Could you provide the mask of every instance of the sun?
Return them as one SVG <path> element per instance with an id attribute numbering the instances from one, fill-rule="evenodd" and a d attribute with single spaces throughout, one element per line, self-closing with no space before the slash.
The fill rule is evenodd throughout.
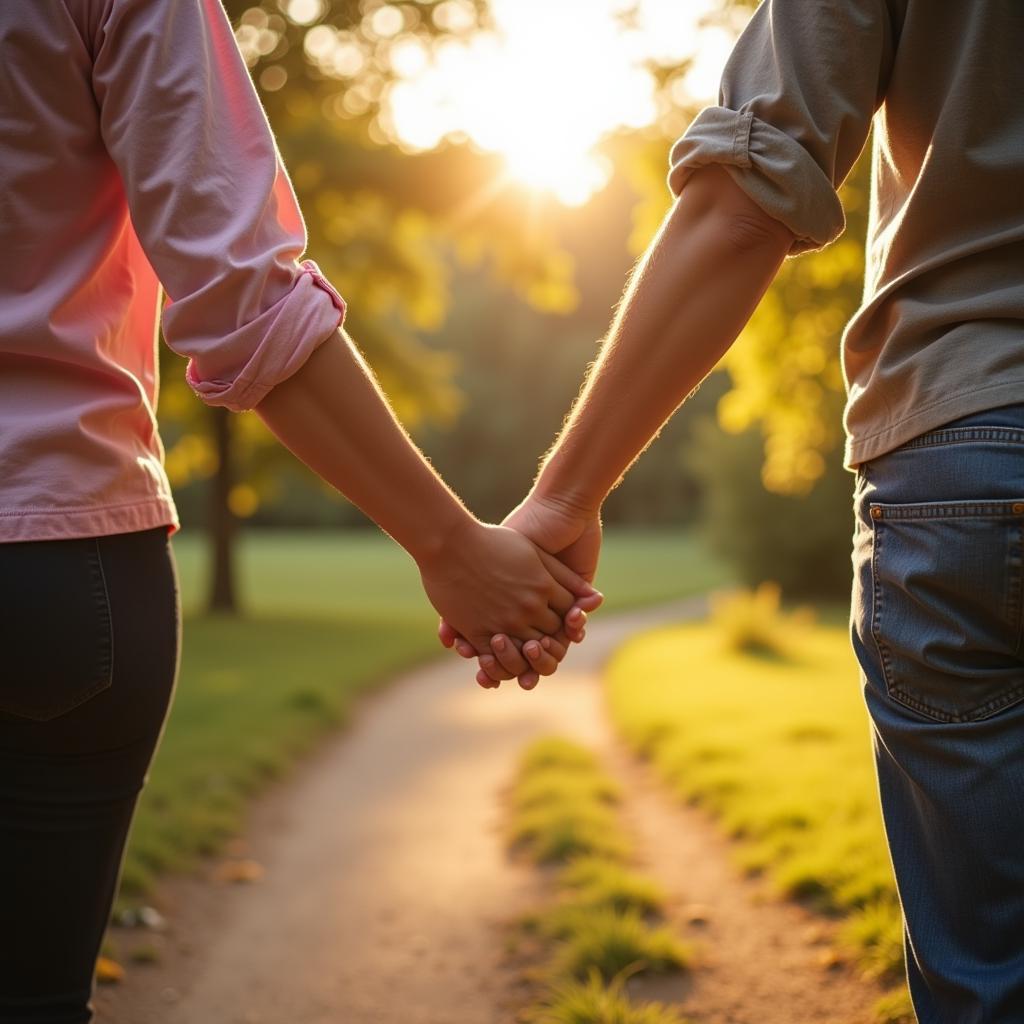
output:
<path id="1" fill-rule="evenodd" d="M 408 67 L 388 95 L 389 126 L 400 142 L 413 149 L 431 149 L 446 138 L 463 138 L 485 152 L 501 155 L 510 181 L 573 206 L 583 205 L 609 182 L 612 168 L 600 151 L 601 141 L 616 130 L 646 127 L 658 118 L 656 77 L 651 69 L 651 54 L 665 47 L 665 17 L 673 19 L 676 56 L 693 48 L 694 30 L 678 12 L 688 6 L 677 1 L 642 0 L 640 6 L 647 16 L 630 26 L 622 19 L 622 0 L 491 0 L 492 29 L 441 42 L 429 54 L 397 51 Z"/>

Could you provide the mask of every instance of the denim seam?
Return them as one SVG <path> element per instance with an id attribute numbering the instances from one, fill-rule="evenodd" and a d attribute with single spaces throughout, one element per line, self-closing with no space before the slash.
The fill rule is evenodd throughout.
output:
<path id="1" fill-rule="evenodd" d="M 1024 498 L 1017 500 L 961 501 L 895 504 L 872 502 L 870 508 L 879 510 L 881 518 L 887 520 L 918 520 L 962 518 L 996 518 L 1019 519 L 1024 512 L 1014 506 L 1024 506 Z"/>
<path id="2" fill-rule="evenodd" d="M 871 631 L 882 669 L 883 679 L 887 693 L 892 697 L 894 688 L 890 678 L 891 673 L 890 658 L 888 650 L 881 640 L 881 630 L 880 621 L 882 601 L 880 581 L 878 576 L 877 561 L 881 549 L 882 533 L 872 519 L 873 531 L 871 561 L 873 592 L 873 599 L 871 621 Z"/>
<path id="3" fill-rule="evenodd" d="M 950 445 L 981 441 L 991 441 L 1012 444 L 1024 444 L 1024 428 L 1000 426 L 976 426 L 943 428 L 928 432 L 901 445 L 893 451 Z"/>
<path id="4" fill-rule="evenodd" d="M 1018 522 L 1014 534 L 1014 543 L 1012 547 L 1010 556 L 1011 584 L 1007 612 L 1010 623 L 1016 625 L 1014 651 L 1019 657 L 1021 648 L 1023 622 L 1021 614 L 1022 592 L 1024 588 L 1024 544 L 1024 527 Z"/>

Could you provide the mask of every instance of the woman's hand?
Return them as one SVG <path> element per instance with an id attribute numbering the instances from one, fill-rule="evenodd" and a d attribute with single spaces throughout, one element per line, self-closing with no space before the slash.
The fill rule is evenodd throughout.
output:
<path id="1" fill-rule="evenodd" d="M 491 638 L 499 633 L 521 644 L 560 632 L 565 617 L 581 595 L 595 595 L 592 587 L 580 575 L 527 539 L 523 534 L 506 526 L 489 526 L 470 520 L 438 551 L 420 559 L 419 566 L 426 595 L 453 631 L 480 652 L 490 649 Z"/>

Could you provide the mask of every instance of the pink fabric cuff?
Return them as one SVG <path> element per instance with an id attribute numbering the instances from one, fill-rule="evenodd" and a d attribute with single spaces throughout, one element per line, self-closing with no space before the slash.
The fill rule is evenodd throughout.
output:
<path id="1" fill-rule="evenodd" d="M 221 350 L 251 351 L 251 355 L 233 379 L 203 378 L 195 357 L 189 360 L 185 374 L 187 382 L 200 399 L 210 406 L 223 406 L 236 412 L 252 409 L 277 385 L 298 371 L 316 348 L 328 338 L 343 322 L 347 305 L 334 287 L 324 278 L 315 262 L 307 260 L 300 263 L 301 271 L 292 288 L 285 297 L 223 340 Z"/>

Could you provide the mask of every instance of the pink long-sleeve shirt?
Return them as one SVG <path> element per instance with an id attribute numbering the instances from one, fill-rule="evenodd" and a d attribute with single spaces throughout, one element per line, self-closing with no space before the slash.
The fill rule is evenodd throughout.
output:
<path id="1" fill-rule="evenodd" d="M 0 542 L 96 536 L 177 524 L 155 417 L 158 383 L 156 352 L 162 288 L 168 298 L 162 313 L 163 336 L 171 349 L 188 358 L 187 381 L 203 401 L 235 410 L 249 409 L 303 364 L 315 348 L 335 332 L 344 315 L 344 303 L 311 262 L 297 263 L 306 243 L 305 226 L 270 130 L 219 0 L 36 0 L 0 4 Z"/>

